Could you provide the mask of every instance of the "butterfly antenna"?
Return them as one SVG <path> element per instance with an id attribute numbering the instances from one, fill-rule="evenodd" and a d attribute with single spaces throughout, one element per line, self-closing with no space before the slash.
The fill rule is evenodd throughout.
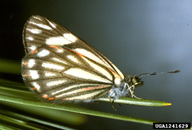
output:
<path id="1" fill-rule="evenodd" d="M 158 72 L 148 73 L 144 73 L 137 76 L 140 78 L 144 76 L 156 75 L 168 73 L 179 73 L 181 71 L 179 70 L 174 70 L 176 71 L 164 72 Z"/>

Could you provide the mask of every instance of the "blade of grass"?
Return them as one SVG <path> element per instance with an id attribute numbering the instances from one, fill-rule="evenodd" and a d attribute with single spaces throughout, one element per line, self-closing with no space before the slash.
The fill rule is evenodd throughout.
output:
<path id="1" fill-rule="evenodd" d="M 108 113 L 96 111 L 86 109 L 78 107 L 76 107 L 68 105 L 65 104 L 65 106 L 52 104 L 39 102 L 35 101 L 31 101 L 23 99 L 15 98 L 7 96 L 1 95 L 0 96 L 0 100 L 3 101 L 15 103 L 27 105 L 31 105 L 29 106 L 33 107 L 48 108 L 57 110 L 61 110 L 71 112 L 83 114 L 95 116 L 108 118 L 113 119 L 121 120 L 126 121 L 135 122 L 145 124 L 152 125 L 155 121 L 143 119 L 131 117 L 120 115 Z"/>
<path id="2" fill-rule="evenodd" d="M 5 116 L 4 116 L 3 120 L 6 118 L 10 119 L 15 120 L 15 119 L 24 120 L 24 121 L 28 127 L 29 125 L 30 127 L 30 123 L 28 122 L 35 122 L 42 125 L 50 126 L 54 128 L 63 129 L 74 130 L 74 129 L 67 127 L 62 126 L 51 122 L 45 121 L 35 118 L 19 114 L 14 112 L 2 110 L 0 110 L 1 115 L 3 112 L 4 114 L 2 115 L 7 115 Z M 35 127 L 35 130 L 39 128 L 37 127 Z M 0 118 L 1 120 L 1 116 L 0 114 Z M 9 120 L 8 120 L 9 122 L 11 121 Z M 8 116 L 10 117 L 7 117 Z M 18 122 L 17 123 L 18 125 Z"/>
<path id="3" fill-rule="evenodd" d="M 30 126 L 24 121 L 16 119 L 11 117 L 5 116 L 0 114 L 0 118 L 1 122 L 5 121 L 10 123 L 8 124 L 14 124 L 18 126 L 22 126 L 20 127 L 27 129 L 42 130 L 37 128 L 37 127 Z"/>
<path id="4" fill-rule="evenodd" d="M 28 87 L 27 87 L 22 83 L 15 82 L 3 79 L 0 79 L 0 85 L 3 86 L 9 87 L 16 88 L 20 90 L 22 89 L 23 90 L 29 90 Z"/>
<path id="5" fill-rule="evenodd" d="M 18 130 L 14 128 L 9 125 L 9 126 L 6 125 L 2 123 L 0 123 L 0 130 Z"/>
<path id="6" fill-rule="evenodd" d="M 14 61 L 5 59 L 0 59 L 0 72 L 9 73 L 16 74 L 20 74 L 21 72 L 21 65 L 18 63 Z"/>
<path id="7" fill-rule="evenodd" d="M 12 110 L 13 107 L 15 112 L 20 112 L 20 114 L 24 113 L 28 113 L 27 116 L 38 117 L 42 118 L 41 119 L 54 120 L 55 122 L 66 123 L 72 125 L 80 125 L 86 122 L 87 118 L 86 115 L 85 115 L 74 113 L 69 112 L 65 111 L 60 111 L 47 108 L 43 108 L 43 109 L 39 107 L 32 107 L 29 105 L 22 105 L 17 103 L 5 102 L 0 101 L 0 104 L 9 110 Z M 1 110 L 0 108 L 0 113 L 2 113 Z"/>
<path id="8" fill-rule="evenodd" d="M 127 104 L 134 105 L 149 106 L 168 106 L 172 104 L 170 103 L 159 101 L 152 100 L 142 99 L 138 99 L 126 97 L 124 97 L 114 100 L 114 103 Z M 95 101 L 104 102 L 112 102 L 107 98 L 100 98 L 97 100 Z"/>

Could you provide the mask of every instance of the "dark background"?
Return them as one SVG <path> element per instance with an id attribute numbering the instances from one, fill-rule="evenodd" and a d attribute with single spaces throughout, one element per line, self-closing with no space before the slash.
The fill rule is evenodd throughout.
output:
<path id="1" fill-rule="evenodd" d="M 81 104 L 81 106 L 95 110 L 141 118 L 153 120 L 172 122 L 192 122 L 192 85 L 191 81 L 192 77 L 192 6 L 192 0 L 145 0 L 123 0 L 119 1 L 111 0 L 80 0 L 44 0 L 40 1 L 30 0 L 1 0 L 0 5 L 0 58 L 8 59 L 20 62 L 22 57 L 25 56 L 22 41 L 22 32 L 24 24 L 29 17 L 34 14 L 46 17 L 66 27 L 72 32 L 100 51 L 107 57 L 125 74 L 139 74 L 147 72 L 153 72 L 170 71 L 179 69 L 182 71 L 177 74 L 167 74 L 155 76 L 144 77 L 145 85 L 136 89 L 135 94 L 139 97 L 154 100 L 170 102 L 174 105 L 166 107 L 150 107 L 123 105 L 122 107 L 115 105 L 118 111 L 114 111 L 110 104 L 103 103 L 99 104 L 94 103 L 90 104 Z M 88 116 L 87 123 L 79 127 L 86 129 L 105 129 L 116 130 L 133 129 L 137 130 L 142 129 L 152 129 L 152 126 L 103 118 Z M 0 74 L 0 77 L 20 82 L 23 82 L 20 75 L 7 76 L 6 74 Z"/>

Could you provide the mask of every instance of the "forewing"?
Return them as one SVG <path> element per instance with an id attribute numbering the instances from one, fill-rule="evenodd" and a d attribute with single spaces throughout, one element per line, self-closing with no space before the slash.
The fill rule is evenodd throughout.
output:
<path id="1" fill-rule="evenodd" d="M 23 36 L 26 55 L 23 59 L 22 64 L 22 75 L 24 80 L 27 85 L 31 87 L 34 91 L 44 99 L 53 100 L 65 100 L 74 101 L 91 100 L 106 95 L 111 89 L 115 82 L 119 81 L 124 78 L 122 74 L 108 59 L 95 49 L 78 38 L 63 27 L 51 21 L 46 18 L 39 16 L 32 16 L 27 22 L 25 26 Z"/>
<path id="2" fill-rule="evenodd" d="M 58 46 L 71 49 L 77 53 L 82 55 L 97 62 L 97 63 L 102 65 L 109 69 L 111 72 L 117 76 L 120 76 L 121 79 L 124 79 L 124 76 L 120 70 L 108 59 L 102 54 L 91 46 L 67 30 L 67 29 L 44 17 L 35 15 L 37 16 L 35 16 L 30 17 L 25 26 L 23 35 L 24 45 L 26 53 L 29 53 L 45 45 L 51 46 Z"/>

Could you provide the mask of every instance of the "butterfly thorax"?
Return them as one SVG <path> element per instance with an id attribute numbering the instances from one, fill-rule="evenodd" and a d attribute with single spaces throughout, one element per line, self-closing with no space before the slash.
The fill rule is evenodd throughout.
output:
<path id="1" fill-rule="evenodd" d="M 122 83 L 118 86 L 113 86 L 111 90 L 109 92 L 109 98 L 119 99 L 117 98 L 122 97 L 126 97 L 130 96 L 133 97 L 137 97 L 132 93 L 134 93 L 135 87 L 143 85 L 143 81 L 141 81 L 141 79 L 137 76 L 135 75 L 131 76 L 133 75 L 129 75 L 125 76 L 125 79 L 120 82 Z"/>

